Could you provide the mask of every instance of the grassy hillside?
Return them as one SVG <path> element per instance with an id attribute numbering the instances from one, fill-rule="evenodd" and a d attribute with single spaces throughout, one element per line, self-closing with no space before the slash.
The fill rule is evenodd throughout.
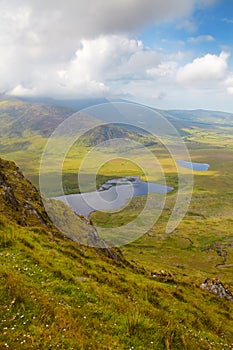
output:
<path id="1" fill-rule="evenodd" d="M 2 138 L 6 136 L 13 138 L 14 137 L 23 137 L 33 135 L 49 136 L 56 127 L 66 118 L 74 112 L 71 108 L 59 107 L 47 104 L 33 103 L 25 102 L 17 99 L 13 99 L 7 100 L 0 100 L 0 112 L 1 134 Z"/>
<path id="2" fill-rule="evenodd" d="M 157 349 L 229 349 L 233 346 L 232 329 L 232 303 L 221 299 L 201 289 L 200 284 L 207 273 L 198 274 L 193 271 L 183 270 L 179 267 L 169 267 L 168 261 L 153 259 L 153 269 L 158 272 L 157 277 L 151 277 L 151 266 L 133 262 L 125 259 L 119 250 L 115 250 L 111 256 L 106 249 L 97 249 L 81 246 L 61 235 L 49 221 L 40 219 L 44 214 L 39 194 L 24 177 L 19 181 L 19 172 L 13 163 L 1 161 L 1 178 L 0 195 L 2 204 L 0 214 L 0 258 L 1 262 L 0 277 L 1 282 L 0 291 L 0 321 L 1 325 L 0 348 L 14 349 Z M 34 197 L 31 202 L 39 215 L 33 214 L 31 207 L 25 207 L 25 202 L 33 193 Z M 12 195 L 8 197 L 5 191 L 6 187 L 11 189 L 9 193 L 13 193 L 18 202 L 14 207 L 11 201 Z M 166 272 L 158 273 L 162 267 Z M 22 206 L 24 211 L 17 211 Z M 27 217 L 26 225 L 23 219 Z"/>

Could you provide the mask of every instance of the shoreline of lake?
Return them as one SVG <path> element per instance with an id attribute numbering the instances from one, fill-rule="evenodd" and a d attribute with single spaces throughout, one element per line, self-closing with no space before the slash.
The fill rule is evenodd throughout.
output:
<path id="1" fill-rule="evenodd" d="M 104 184 L 100 185 L 99 189 L 95 191 L 82 193 L 65 195 L 56 197 L 53 199 L 61 200 L 71 207 L 73 211 L 80 215 L 89 216 L 92 212 L 100 210 L 109 210 L 118 209 L 125 205 L 125 204 L 129 199 L 134 197 L 146 195 L 152 193 L 165 194 L 175 189 L 169 186 L 148 182 L 142 181 L 139 177 L 133 176 L 128 176 L 123 178 L 117 178 L 110 180 L 106 181 Z"/>

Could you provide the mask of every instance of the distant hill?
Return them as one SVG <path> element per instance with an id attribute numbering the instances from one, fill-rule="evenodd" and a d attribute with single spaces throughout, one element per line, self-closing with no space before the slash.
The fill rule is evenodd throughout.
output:
<path id="1" fill-rule="evenodd" d="M 165 111 L 165 114 L 171 122 L 175 123 L 179 123 L 180 125 L 188 127 L 193 126 L 205 127 L 209 127 L 228 126 L 233 127 L 233 113 L 229 113 L 218 111 L 212 111 L 197 109 L 199 110 L 171 110 Z"/>
<path id="2" fill-rule="evenodd" d="M 38 135 L 46 138 L 50 136 L 57 126 L 76 111 L 68 107 L 52 105 L 46 103 L 30 102 L 14 99 L 10 99 L 8 100 L 0 100 L 0 133 L 3 138 L 18 138 L 19 141 L 4 148 L 4 151 L 15 151 L 17 148 L 22 149 L 26 149 L 31 144 L 21 139 L 31 136 Z M 82 143 L 88 146 L 92 146 L 104 141 L 114 138 L 129 138 L 140 141 L 145 144 L 153 144 L 154 141 L 140 128 L 128 128 L 119 123 L 119 125 L 115 125 L 108 124 L 92 129 L 81 138 Z M 88 121 L 87 120 L 87 127 L 89 126 Z M 88 120 L 92 117 L 87 117 Z"/>
<path id="3" fill-rule="evenodd" d="M 153 145 L 157 143 L 157 140 L 151 135 L 146 133 L 142 130 L 138 128 L 127 128 L 121 124 L 117 125 L 113 124 L 105 124 L 94 128 L 87 132 L 81 137 L 79 142 L 87 146 L 95 146 L 105 141 L 118 138 L 120 139 L 124 138 L 125 139 L 130 139 L 139 142 L 145 146 Z"/>
<path id="4" fill-rule="evenodd" d="M 105 99 L 73 100 L 34 99 L 27 101 L 22 99 L 6 98 L 2 96 L 0 100 L 0 132 L 1 136 L 14 137 L 20 138 L 31 135 L 40 135 L 47 138 L 55 129 L 63 121 L 78 110 L 107 102 Z M 195 126 L 205 128 L 214 128 L 224 126 L 229 127 L 233 127 L 233 113 L 229 113 L 218 111 L 194 110 L 163 110 L 155 109 L 153 110 L 167 118 L 180 132 L 183 128 L 187 128 Z M 128 119 L 127 115 L 121 115 L 118 121 L 119 122 L 118 129 L 115 129 L 115 134 L 118 134 L 120 127 L 122 134 L 124 129 L 131 133 L 144 134 L 143 127 L 143 121 L 148 126 L 153 125 L 155 120 L 153 115 L 149 116 L 141 116 L 141 122 L 134 118 Z M 109 115 L 112 111 L 106 106 L 105 112 L 97 114 L 97 118 L 106 122 L 110 120 Z M 103 134 L 112 138 L 111 131 L 106 132 L 106 127 L 99 135 L 101 141 L 108 139 L 103 139 Z M 126 123 L 135 125 L 134 126 L 126 125 Z M 116 102 L 129 102 L 120 100 Z M 95 139 L 97 140 L 98 136 L 96 134 Z M 90 107 L 90 111 L 95 110 Z M 92 132 L 91 138 L 94 137 Z"/>
<path id="5" fill-rule="evenodd" d="M 71 108 L 63 107 L 59 107 L 47 104 L 25 102 L 17 99 L 12 99 L 8 100 L 0 100 L 0 132 L 1 136 L 16 137 L 22 137 L 26 135 L 35 134 L 39 134 L 43 136 L 48 137 L 53 131 L 60 123 L 74 112 Z"/>
<path id="6" fill-rule="evenodd" d="M 38 103 L 47 104 L 59 107 L 65 107 L 70 108 L 75 111 L 79 111 L 88 107 L 109 102 L 109 100 L 104 98 L 84 99 L 72 99 L 60 100 L 52 98 L 34 97 L 36 98 L 30 97 L 26 98 L 21 98 L 22 101 L 33 103 Z"/>
<path id="7" fill-rule="evenodd" d="M 150 107 L 160 113 L 166 117 L 172 122 L 176 123 L 178 122 L 185 123 L 185 126 L 196 125 L 204 125 L 208 126 L 213 125 L 219 126 L 223 125 L 228 126 L 233 126 L 233 112 L 229 113 L 220 111 L 205 110 L 201 109 L 191 110 L 174 109 L 166 110 L 162 110 Z M 96 99 L 83 99 L 61 100 L 49 98 L 25 98 L 21 100 L 30 102 L 34 102 L 47 103 L 54 106 L 67 107 L 72 109 L 76 111 L 80 110 L 96 105 L 112 102 L 120 102 L 131 103 L 131 101 L 120 99 L 110 100 L 102 98 Z M 141 103 L 137 105 L 142 106 Z"/>

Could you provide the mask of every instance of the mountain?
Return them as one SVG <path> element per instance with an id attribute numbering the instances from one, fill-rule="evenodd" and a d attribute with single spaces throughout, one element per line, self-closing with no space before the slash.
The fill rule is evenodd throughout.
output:
<path id="1" fill-rule="evenodd" d="M 2 137 L 20 138 L 27 137 L 31 135 L 39 135 L 43 137 L 49 137 L 56 127 L 76 111 L 88 107 L 87 111 L 93 112 L 93 116 L 102 121 L 111 123 L 111 118 L 108 117 L 115 109 L 107 106 L 99 110 L 91 107 L 96 104 L 108 102 L 104 100 L 94 100 L 76 101 L 76 104 L 69 101 L 58 101 L 51 99 L 42 99 L 36 102 L 32 101 L 31 102 L 13 98 L 7 99 L 0 98 L 0 124 L 1 128 L 0 133 Z M 223 112 L 199 110 L 162 110 L 154 109 L 155 113 L 159 113 L 170 121 L 182 134 L 182 129 L 186 128 L 195 127 L 208 128 L 229 127 L 233 127 L 233 114 Z M 147 124 L 149 130 L 155 121 L 153 113 L 147 114 L 141 117 L 142 120 L 138 122 L 135 117 L 128 118 L 126 111 L 125 114 L 119 114 L 118 126 L 117 127 L 123 130 L 142 135 L 146 133 L 143 130 L 143 123 Z M 105 141 L 109 138 L 103 138 L 104 133 L 108 137 L 113 136 L 113 132 L 109 134 L 104 131 L 99 133 L 100 141 Z M 119 129 L 115 129 L 115 133 L 119 134 Z M 98 137 L 96 136 L 96 142 L 98 142 Z M 116 101 L 119 102 L 128 102 L 126 101 Z M 92 132 L 91 138 L 94 137 Z M 145 106 L 146 110 L 149 107 Z"/>
<path id="2" fill-rule="evenodd" d="M 98 249 L 78 244 L 57 230 L 50 221 L 44 210 L 40 195 L 14 163 L 0 159 L 0 166 L 0 317 L 2 329 L 0 337 L 0 349 L 95 349 L 100 350 L 109 349 L 120 350 L 133 348 L 141 350 L 147 349 L 223 349 L 230 349 L 232 345 L 232 312 L 231 301 L 219 298 L 200 287 L 203 278 L 192 269 L 187 276 L 183 274 L 182 269 L 173 267 L 171 271 L 161 270 L 151 271 L 126 260 L 119 249 L 114 249 L 112 257 L 107 249 Z"/>
<path id="3" fill-rule="evenodd" d="M 46 138 L 50 136 L 57 126 L 70 116 L 75 113 L 75 110 L 67 107 L 54 105 L 45 103 L 31 102 L 27 102 L 15 99 L 8 100 L 0 100 L 0 121 L 1 129 L 0 133 L 3 138 L 18 138 L 21 142 L 23 138 L 31 136 L 37 136 L 39 135 Z M 99 126 L 98 129 L 92 130 L 85 135 L 82 139 L 83 142 L 90 146 L 94 141 L 94 144 L 108 140 L 112 138 L 131 137 L 136 137 L 146 134 L 139 128 L 135 129 L 129 128 L 125 128 L 124 125 L 113 125 L 109 125 Z M 26 147 L 28 144 L 21 144 L 20 147 Z M 87 119 L 91 119 L 91 117 L 87 117 Z M 87 128 L 89 125 L 87 121 Z"/>
<path id="4" fill-rule="evenodd" d="M 229 113 L 218 111 L 210 111 L 198 109 L 199 110 L 169 110 L 165 111 L 169 120 L 175 124 L 176 122 L 182 123 L 183 127 L 197 126 L 204 128 L 230 126 L 228 127 L 233 127 L 233 113 Z"/>
<path id="5" fill-rule="evenodd" d="M 219 111 L 205 110 L 201 109 L 191 110 L 162 110 L 151 107 L 150 108 L 163 115 L 168 118 L 171 122 L 175 123 L 180 122 L 185 123 L 184 126 L 190 126 L 191 124 L 197 126 L 209 126 L 213 125 L 220 126 L 224 125 L 227 126 L 233 126 L 233 113 Z M 24 98 L 23 101 L 34 102 L 46 103 L 55 106 L 66 107 L 70 108 L 75 111 L 78 111 L 84 109 L 89 108 L 96 105 L 104 104 L 113 102 L 132 103 L 132 102 L 127 100 L 121 99 L 113 99 L 115 100 L 101 98 L 97 99 L 87 99 L 65 100 L 60 100 L 49 98 Z M 134 103 L 139 106 L 143 106 L 144 105 Z M 144 106 L 147 108 L 149 106 Z"/>
<path id="6" fill-rule="evenodd" d="M 104 98 L 86 99 L 72 99 L 60 100 L 52 98 L 38 97 L 36 98 L 28 97 L 26 98 L 21 98 L 22 101 L 34 103 L 38 103 L 47 104 L 59 107 L 66 107 L 75 111 L 79 111 L 89 107 L 92 106 L 109 102 L 109 100 Z"/>
<path id="7" fill-rule="evenodd" d="M 121 124 L 115 125 L 117 124 L 105 124 L 94 128 L 90 130 L 80 137 L 79 143 L 82 143 L 87 146 L 95 146 L 109 140 L 116 139 L 130 139 L 139 142 L 145 146 L 150 145 L 155 145 L 157 142 L 155 138 L 151 135 L 138 128 L 127 128 Z"/>
<path id="8" fill-rule="evenodd" d="M 40 135 L 46 137 L 50 135 L 59 124 L 69 116 L 75 112 L 72 109 L 64 107 L 59 107 L 52 105 L 48 104 L 34 103 L 25 102 L 21 100 L 15 99 L 11 99 L 9 100 L 0 100 L 0 127 L 1 125 L 0 133 L 2 137 L 14 137 L 21 138 L 25 136 L 32 135 Z"/>

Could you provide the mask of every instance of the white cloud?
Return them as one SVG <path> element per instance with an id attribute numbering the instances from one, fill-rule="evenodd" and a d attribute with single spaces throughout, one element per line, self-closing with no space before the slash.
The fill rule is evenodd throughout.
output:
<path id="1" fill-rule="evenodd" d="M 157 67 L 153 68 L 147 70 L 147 74 L 150 76 L 154 77 L 167 78 L 171 78 L 175 77 L 177 63 L 173 61 L 164 61 L 166 62 L 161 62 Z"/>
<path id="2" fill-rule="evenodd" d="M 0 0 L 1 11 L 0 16 L 0 58 L 4 67 L 10 67 L 9 74 L 13 67 L 12 76 L 17 72 L 16 66 L 20 72 L 26 65 L 28 70 L 32 68 L 30 67 L 38 64 L 38 71 L 42 64 L 59 64 L 69 61 L 76 51 L 80 46 L 80 41 L 84 39 L 92 39 L 102 35 L 107 35 L 123 33 L 136 33 L 142 26 L 163 21 L 171 20 L 183 16 L 189 15 L 199 0 L 180 0 L 177 2 L 173 0 L 107 0 L 66 0 L 47 0 L 46 2 L 37 0 L 12 0 L 10 1 Z M 208 5 L 208 0 L 205 0 L 201 2 Z"/>
<path id="3" fill-rule="evenodd" d="M 219 56 L 211 54 L 206 54 L 205 56 L 194 59 L 192 62 L 187 64 L 179 69 L 177 73 L 177 81 L 182 84 L 188 84 L 186 85 L 193 84 L 202 85 L 203 83 L 210 84 L 214 81 L 217 81 L 223 79 L 226 73 L 228 66 L 227 61 L 229 54 L 222 52 Z"/>
<path id="4" fill-rule="evenodd" d="M 208 42 L 212 42 L 216 40 L 215 39 L 213 36 L 209 35 L 199 35 L 201 36 L 194 37 L 190 37 L 188 40 L 188 42 L 195 44 L 196 43 Z"/>
<path id="5" fill-rule="evenodd" d="M 69 61 L 63 64 L 58 69 L 58 66 L 51 67 L 47 75 L 46 75 L 41 66 L 40 76 L 34 75 L 34 79 L 29 85 L 25 84 L 17 84 L 17 86 L 10 90 L 10 94 L 17 95 L 40 95 L 52 93 L 56 96 L 70 97 L 107 96 L 115 93 L 111 87 L 114 81 L 124 81 L 136 79 L 142 79 L 147 76 L 147 71 L 156 67 L 160 64 L 162 57 L 161 55 L 152 50 L 145 49 L 141 41 L 130 39 L 123 35 L 109 35 L 107 36 L 101 36 L 95 39 L 82 40 L 80 47 L 75 53 L 74 57 Z"/>
<path id="6" fill-rule="evenodd" d="M 49 0 L 45 2 L 37 0 L 0 0 L 0 69 L 1 73 L 0 86 L 0 92 L 7 91 L 14 95 L 36 95 L 66 98 L 126 96 L 142 102 L 147 100 L 168 103 L 169 99 L 175 103 L 187 92 L 186 88 L 204 81 L 208 85 L 209 81 L 217 80 L 224 81 L 227 68 L 227 55 L 223 53 L 219 56 L 208 54 L 178 69 L 183 60 L 189 60 L 193 53 L 185 52 L 185 41 L 180 51 L 181 43 L 174 44 L 171 40 L 165 44 L 170 50 L 161 51 L 148 48 L 141 41 L 136 39 L 137 35 L 143 26 L 147 26 L 154 23 L 158 24 L 164 21 L 173 21 L 175 28 L 178 19 L 180 28 L 192 31 L 196 31 L 196 24 L 190 15 L 195 8 L 211 4 L 216 0 L 107 0 Z M 230 94 L 233 86 L 230 82 L 221 84 Z M 172 54 L 172 46 L 176 52 Z M 213 83 L 210 89 L 214 89 Z M 164 51 L 169 52 L 167 56 Z"/>

